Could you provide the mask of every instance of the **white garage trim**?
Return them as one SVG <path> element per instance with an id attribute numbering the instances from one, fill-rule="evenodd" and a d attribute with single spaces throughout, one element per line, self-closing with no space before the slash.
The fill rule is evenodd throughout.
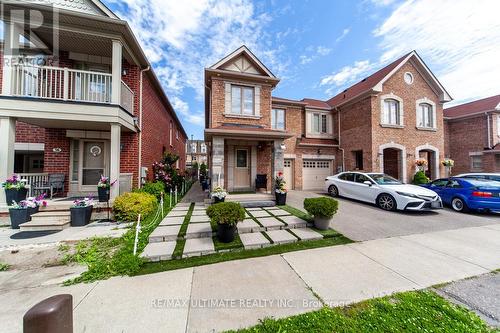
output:
<path id="1" fill-rule="evenodd" d="M 302 157 L 304 159 L 324 160 L 335 160 L 335 155 L 317 155 L 303 154 Z"/>

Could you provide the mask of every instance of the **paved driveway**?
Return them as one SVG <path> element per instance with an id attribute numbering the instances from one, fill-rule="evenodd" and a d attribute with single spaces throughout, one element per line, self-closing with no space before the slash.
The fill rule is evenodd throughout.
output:
<path id="1" fill-rule="evenodd" d="M 496 224 L 500 224 L 500 215 L 488 214 L 460 214 L 446 208 L 442 210 L 430 212 L 386 212 L 373 205 L 355 201 L 349 199 L 339 198 L 339 210 L 336 216 L 334 217 L 333 228 L 353 240 L 360 241 L 424 233 L 436 231 L 447 230 Z M 287 197 L 287 203 L 296 208 L 303 210 L 303 199 L 309 197 L 318 197 L 323 195 L 315 192 L 299 191 L 290 191 Z"/>

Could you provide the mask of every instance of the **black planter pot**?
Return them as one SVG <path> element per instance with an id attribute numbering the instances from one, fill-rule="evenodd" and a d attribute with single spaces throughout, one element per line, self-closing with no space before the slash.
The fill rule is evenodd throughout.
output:
<path id="1" fill-rule="evenodd" d="M 275 193 L 276 203 L 276 205 L 281 206 L 286 204 L 286 198 L 287 194 L 285 193 L 283 194 L 279 193 Z"/>
<path id="2" fill-rule="evenodd" d="M 204 191 L 208 189 L 208 182 L 205 180 L 201 182 L 203 192 Z"/>
<path id="3" fill-rule="evenodd" d="M 27 208 L 29 216 L 29 221 L 31 221 L 31 215 L 35 214 L 39 212 L 39 206 L 34 207 L 36 208 Z"/>
<path id="4" fill-rule="evenodd" d="M 14 229 L 20 229 L 19 225 L 28 222 L 30 219 L 30 217 L 28 209 L 9 209 L 10 218 L 11 222 L 11 228 Z"/>
<path id="5" fill-rule="evenodd" d="M 217 236 L 219 241 L 223 243 L 228 243 L 232 242 L 235 238 L 236 229 L 236 225 L 218 224 L 217 229 Z"/>
<path id="6" fill-rule="evenodd" d="M 110 195 L 110 188 L 108 187 L 98 187 L 98 198 L 99 202 L 105 202 L 109 201 Z"/>
<path id="7" fill-rule="evenodd" d="M 23 188 L 19 189 L 5 189 L 6 198 L 6 202 L 8 206 L 12 205 L 14 201 L 18 203 L 21 201 L 26 199 L 28 191 L 27 188 Z"/>
<path id="8" fill-rule="evenodd" d="M 220 198 L 214 197 L 214 203 L 218 203 L 226 201 L 225 200 L 225 198 Z"/>
<path id="9" fill-rule="evenodd" d="M 205 182 L 206 178 L 205 180 L 205 176 L 200 175 L 199 178 L 200 184 L 204 184 L 202 183 Z"/>
<path id="10" fill-rule="evenodd" d="M 70 208 L 71 220 L 70 224 L 74 227 L 78 227 L 87 225 L 90 221 L 91 216 L 92 214 L 93 206 L 90 206 L 86 207 L 72 207 Z"/>

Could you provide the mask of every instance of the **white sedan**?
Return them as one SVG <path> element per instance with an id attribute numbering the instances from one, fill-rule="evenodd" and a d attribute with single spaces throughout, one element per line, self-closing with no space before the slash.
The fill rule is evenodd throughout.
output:
<path id="1" fill-rule="evenodd" d="M 415 185 L 404 184 L 390 176 L 380 173 L 344 172 L 325 178 L 325 190 L 333 197 L 340 196 L 376 204 L 379 207 L 387 211 L 402 210 L 421 211 L 444 208 L 441 199 L 437 193 L 431 190 Z"/>

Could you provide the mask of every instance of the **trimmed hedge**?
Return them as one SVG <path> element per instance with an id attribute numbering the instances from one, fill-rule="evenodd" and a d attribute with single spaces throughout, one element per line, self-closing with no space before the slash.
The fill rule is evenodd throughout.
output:
<path id="1" fill-rule="evenodd" d="M 333 217 L 336 213 L 338 209 L 338 201 L 332 198 L 322 197 L 317 198 L 306 198 L 304 201 L 304 207 L 307 212 L 312 215 L 316 217 L 322 217 L 329 218 Z"/>
<path id="2" fill-rule="evenodd" d="M 207 210 L 207 214 L 211 219 L 214 223 L 221 224 L 234 225 L 241 221 L 245 218 L 245 211 L 243 207 L 239 203 L 235 202 L 223 202 L 211 205 Z"/>
<path id="3" fill-rule="evenodd" d="M 144 192 L 153 195 L 154 195 L 159 201 L 161 197 L 161 193 L 164 193 L 165 196 L 165 185 L 163 182 L 159 181 L 154 181 L 156 182 L 147 182 L 143 185 L 141 189 L 137 190 L 137 192 Z"/>
<path id="4" fill-rule="evenodd" d="M 430 182 L 430 180 L 425 174 L 423 171 L 418 171 L 414 176 L 412 183 L 416 185 L 425 184 L 426 184 Z"/>
<path id="5" fill-rule="evenodd" d="M 116 220 L 122 221 L 135 222 L 139 214 L 144 217 L 145 217 L 154 212 L 157 204 L 157 200 L 154 195 L 143 192 L 129 192 L 121 195 L 116 198 L 113 204 L 113 212 Z"/>

